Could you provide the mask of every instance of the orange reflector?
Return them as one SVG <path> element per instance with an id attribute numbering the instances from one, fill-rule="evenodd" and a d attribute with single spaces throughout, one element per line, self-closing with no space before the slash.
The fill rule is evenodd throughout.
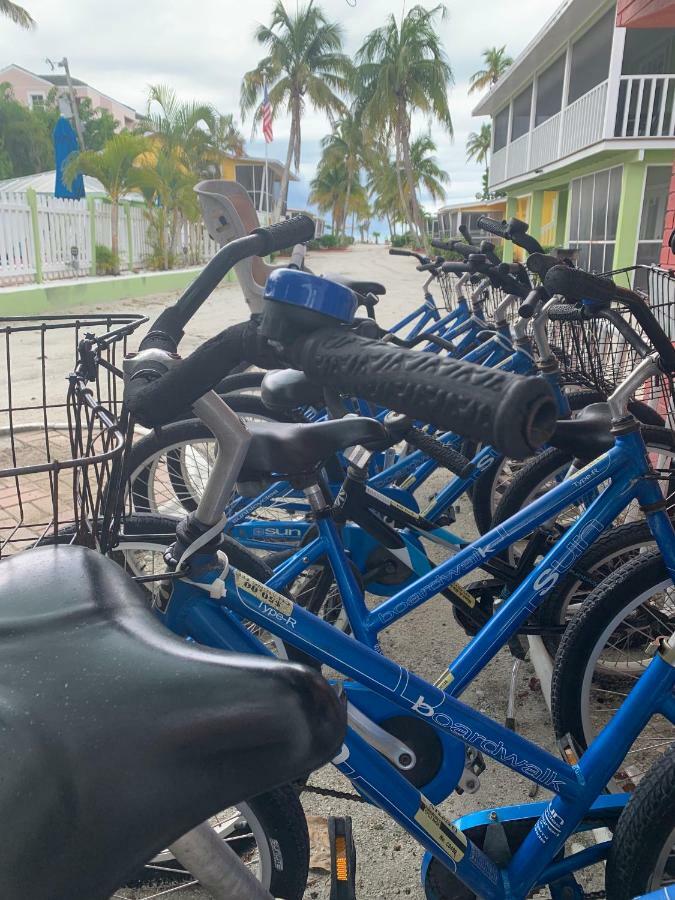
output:
<path id="1" fill-rule="evenodd" d="M 338 881 L 348 881 L 348 867 L 346 845 L 346 841 L 344 836 L 336 836 L 335 841 L 335 850 L 336 876 Z"/>

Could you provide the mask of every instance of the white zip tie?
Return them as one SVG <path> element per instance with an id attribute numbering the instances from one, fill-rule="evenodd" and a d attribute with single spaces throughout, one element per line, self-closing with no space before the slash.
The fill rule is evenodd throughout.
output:
<path id="1" fill-rule="evenodd" d="M 222 599 L 226 592 L 225 580 L 228 574 L 230 566 L 228 558 L 225 553 L 218 551 L 218 556 L 223 566 L 220 576 L 216 578 L 210 583 L 201 583 L 187 578 L 181 579 L 186 583 L 196 587 L 209 594 L 211 599 L 218 600 Z"/>
<path id="2" fill-rule="evenodd" d="M 182 570 L 186 561 L 195 553 L 215 536 L 220 533 L 226 524 L 227 518 L 224 513 L 219 522 L 214 525 L 193 542 L 183 553 L 178 563 L 177 570 Z"/>

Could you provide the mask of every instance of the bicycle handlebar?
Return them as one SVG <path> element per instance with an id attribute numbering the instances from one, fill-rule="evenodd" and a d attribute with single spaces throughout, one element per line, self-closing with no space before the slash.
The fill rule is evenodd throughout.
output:
<path id="1" fill-rule="evenodd" d="M 389 248 L 388 255 L 413 257 L 417 259 L 420 264 L 424 264 L 429 261 L 427 257 L 417 252 L 400 248 Z M 431 246 L 434 246 L 433 241 Z"/>
<path id="2" fill-rule="evenodd" d="M 543 253 L 543 249 L 537 240 L 527 233 L 528 225 L 520 220 L 512 217 L 508 222 L 505 220 L 498 222 L 486 216 L 480 216 L 477 220 L 477 226 L 487 232 L 505 239 L 510 240 L 515 244 L 523 248 L 529 253 Z"/>
<path id="3" fill-rule="evenodd" d="M 489 443 L 513 458 L 524 458 L 546 441 L 554 429 L 557 412 L 550 387 L 543 379 L 529 378 L 471 364 L 460 360 L 407 350 L 388 343 L 373 341 L 341 329 L 323 328 L 297 339 L 290 351 L 292 362 L 318 384 L 373 401 L 445 430 L 452 430 L 471 439 Z"/>
<path id="4" fill-rule="evenodd" d="M 563 265 L 556 265 L 549 269 L 544 280 L 544 286 L 550 295 L 559 294 L 573 301 L 594 301 L 605 305 L 615 301 L 626 306 L 640 325 L 658 353 L 665 368 L 670 372 L 675 372 L 675 349 L 671 341 L 640 294 L 628 289 L 617 286 L 611 278 L 596 275 Z"/>

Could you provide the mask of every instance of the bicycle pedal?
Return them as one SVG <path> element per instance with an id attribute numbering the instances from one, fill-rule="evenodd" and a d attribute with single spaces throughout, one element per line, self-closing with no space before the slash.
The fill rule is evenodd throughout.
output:
<path id="1" fill-rule="evenodd" d="M 352 821 L 350 816 L 329 816 L 328 821 L 328 830 L 331 853 L 331 883 L 330 900 L 356 900 L 356 850 L 352 835 Z"/>

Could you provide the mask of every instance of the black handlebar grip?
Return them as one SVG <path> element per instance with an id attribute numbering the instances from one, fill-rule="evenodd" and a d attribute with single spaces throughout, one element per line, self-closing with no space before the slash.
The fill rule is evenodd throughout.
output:
<path id="1" fill-rule="evenodd" d="M 581 310 L 575 306 L 567 304 L 556 304 L 548 309 L 548 318 L 550 321 L 579 323 L 584 321 L 585 318 Z"/>
<path id="2" fill-rule="evenodd" d="M 164 362 L 152 360 L 145 364 L 125 383 L 124 398 L 129 411 L 139 423 L 147 427 L 158 427 L 171 421 L 216 385 L 234 368 L 244 361 L 255 362 L 266 368 L 280 367 L 280 358 L 259 335 L 257 322 L 247 321 L 229 327 L 203 344 L 185 359 L 174 365 L 168 360 Z"/>
<path id="3" fill-rule="evenodd" d="M 388 252 L 389 255 L 400 256 L 411 256 L 415 255 L 413 252 L 405 249 L 397 248 L 390 248 Z"/>
<path id="4" fill-rule="evenodd" d="M 436 239 L 431 240 L 431 245 L 433 248 L 447 251 L 453 249 L 450 245 L 451 242 L 443 241 Z"/>
<path id="5" fill-rule="evenodd" d="M 416 266 L 416 270 L 421 272 L 425 272 L 429 271 L 430 272 L 435 271 L 439 268 L 439 264 L 436 262 L 428 262 L 430 263 L 421 264 Z"/>
<path id="6" fill-rule="evenodd" d="M 554 266 L 561 264 L 561 260 L 554 256 L 541 253 L 533 253 L 528 256 L 526 262 L 527 268 L 532 272 L 537 275 L 543 280 L 547 272 Z"/>
<path id="7" fill-rule="evenodd" d="M 449 242 L 448 241 L 450 250 L 457 253 L 466 259 L 478 252 L 477 248 L 462 241 L 453 240 Z"/>
<path id="8" fill-rule="evenodd" d="M 547 297 L 545 292 L 542 288 L 538 287 L 529 292 L 525 300 L 520 306 L 518 312 L 521 318 L 529 319 L 535 314 L 539 302 Z"/>
<path id="9" fill-rule="evenodd" d="M 270 226 L 266 226 L 256 229 L 250 233 L 258 235 L 262 238 L 262 247 L 259 255 L 266 255 L 273 252 L 279 251 L 310 240 L 315 236 L 315 224 L 313 219 L 305 214 L 299 214 L 289 219 L 281 221 Z"/>
<path id="10" fill-rule="evenodd" d="M 452 261 L 447 261 L 442 264 L 441 271 L 446 274 L 450 273 L 460 275 L 460 276 L 473 271 L 467 263 Z"/>
<path id="11" fill-rule="evenodd" d="M 632 292 L 617 287 L 612 279 L 591 274 L 579 269 L 573 269 L 563 265 L 552 266 L 547 272 L 544 281 L 544 286 L 551 296 L 559 294 L 570 300 L 576 301 L 587 300 L 601 302 L 610 302 L 619 298 L 621 294 L 628 294 L 631 300 L 640 298 Z"/>
<path id="12" fill-rule="evenodd" d="M 481 367 L 463 361 L 400 348 L 388 343 L 372 341 L 335 328 L 327 328 L 299 338 L 290 350 L 294 366 L 303 370 L 316 383 L 359 397 L 371 400 L 447 431 L 452 430 L 471 439 L 491 444 L 511 458 L 524 458 L 546 442 L 554 429 L 557 409 L 550 387 L 543 379 L 515 375 L 498 370 Z"/>
<path id="13" fill-rule="evenodd" d="M 506 221 L 498 222 L 486 216 L 479 216 L 476 223 L 478 228 L 489 233 L 502 238 L 508 238 L 508 226 Z"/>

